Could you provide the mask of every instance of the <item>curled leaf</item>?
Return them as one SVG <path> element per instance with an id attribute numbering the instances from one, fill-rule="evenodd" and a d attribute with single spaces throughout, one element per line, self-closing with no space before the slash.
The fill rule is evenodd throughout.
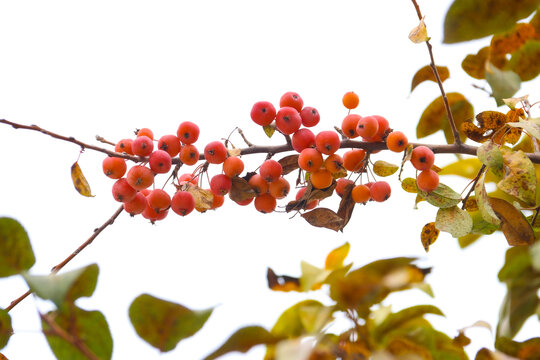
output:
<path id="1" fill-rule="evenodd" d="M 417 71 L 412 79 L 411 92 L 421 83 L 425 81 L 430 81 L 437 82 L 433 69 L 430 65 L 426 65 Z M 437 71 L 442 82 L 449 78 L 449 71 L 448 67 L 444 66 L 436 66 Z"/>
<path id="2" fill-rule="evenodd" d="M 422 18 L 417 26 L 410 31 L 409 35 L 409 39 L 413 42 L 418 44 L 429 40 L 429 38 L 427 34 L 427 30 L 424 22 L 424 18 Z"/>
<path id="3" fill-rule="evenodd" d="M 436 227 L 434 222 L 430 222 L 425 225 L 422 229 L 421 234 L 421 241 L 424 248 L 427 253 L 429 251 L 429 247 L 436 241 L 440 232 Z"/>
<path id="4" fill-rule="evenodd" d="M 302 214 L 301 215 L 307 222 L 316 227 L 321 227 L 330 229 L 336 231 L 342 229 L 344 223 L 344 219 L 339 216 L 333 211 L 327 208 L 318 208 Z"/>
<path id="5" fill-rule="evenodd" d="M 92 197 L 95 196 L 91 194 L 90 186 L 85 177 L 80 167 L 76 161 L 71 168 L 71 175 L 73 183 L 77 191 L 82 195 L 86 197 Z"/>
<path id="6" fill-rule="evenodd" d="M 530 245 L 535 241 L 535 237 L 533 229 L 522 212 L 517 209 L 511 204 L 504 200 L 496 198 L 489 198 L 490 203 L 494 211 L 501 221 L 501 229 L 507 240 L 510 246 Z"/>
<path id="7" fill-rule="evenodd" d="M 187 183 L 186 191 L 192 194 L 195 201 L 195 207 L 199 212 L 203 212 L 212 208 L 213 200 L 214 195 L 208 190 L 202 189 L 196 185 L 190 184 L 192 183 Z"/>

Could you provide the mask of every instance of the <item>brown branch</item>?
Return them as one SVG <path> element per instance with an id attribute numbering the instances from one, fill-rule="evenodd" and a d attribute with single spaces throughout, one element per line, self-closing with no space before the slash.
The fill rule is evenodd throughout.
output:
<path id="1" fill-rule="evenodd" d="M 254 146 L 246 137 L 243 131 L 241 130 L 243 129 L 237 128 L 237 130 L 240 135 L 248 147 L 250 147 Z"/>
<path id="2" fill-rule="evenodd" d="M 436 79 L 442 96 L 448 119 L 453 135 L 454 139 L 454 143 L 459 145 L 462 143 L 459 134 L 458 130 L 455 123 L 445 90 L 444 89 L 441 79 L 434 61 L 434 57 L 431 44 L 430 44 L 429 39 L 425 41 L 429 53 L 430 59 L 430 66 L 432 69 Z M 418 17 L 420 21 L 424 18 L 423 17 L 418 4 L 415 0 L 411 0 L 415 8 Z"/>
<path id="3" fill-rule="evenodd" d="M 484 164 L 483 164 L 480 169 L 478 173 L 471 183 L 471 186 L 467 194 L 463 200 L 462 201 L 462 210 L 465 210 L 466 205 L 467 201 L 474 190 L 476 185 L 478 182 L 480 178 L 486 169 L 486 165 Z"/>
<path id="4" fill-rule="evenodd" d="M 96 135 L 96 140 L 103 143 L 113 146 L 116 146 L 116 144 L 107 140 L 104 138 L 98 135 Z"/>
<path id="5" fill-rule="evenodd" d="M 61 338 L 75 347 L 86 357 L 91 360 L 99 360 L 99 357 L 83 342 L 79 339 L 72 335 L 55 323 L 51 316 L 42 314 L 40 312 L 40 319 L 48 325 L 50 329 L 46 335 L 52 335 L 57 336 Z"/>
<path id="6" fill-rule="evenodd" d="M 94 241 L 95 238 L 108 226 L 113 224 L 116 219 L 120 214 L 123 210 L 123 204 L 115 212 L 107 221 L 98 228 L 95 229 L 93 234 L 71 254 L 65 259 L 61 262 L 52 268 L 51 274 L 55 274 L 59 271 L 83 250 Z M 11 302 L 9 306 L 4 309 L 8 312 L 17 305 L 28 296 L 32 293 L 30 290 Z"/>

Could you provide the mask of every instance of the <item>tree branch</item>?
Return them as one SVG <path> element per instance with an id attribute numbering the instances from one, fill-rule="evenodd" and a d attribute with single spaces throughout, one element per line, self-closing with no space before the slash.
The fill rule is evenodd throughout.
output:
<path id="1" fill-rule="evenodd" d="M 434 57 L 432 49 L 432 45 L 430 44 L 429 40 L 426 40 L 426 46 L 427 46 L 430 58 L 430 66 L 432 69 L 438 84 L 443 100 L 449 123 L 452 130 L 453 135 L 455 144 L 459 145 L 462 143 L 459 134 L 458 130 L 456 126 L 446 93 L 443 86 L 441 79 L 435 64 Z M 418 17 L 420 21 L 423 17 L 418 4 L 417 4 L 416 0 L 411 0 L 414 6 Z"/>
<path id="2" fill-rule="evenodd" d="M 98 228 L 95 229 L 93 234 L 71 254 L 65 259 L 61 262 L 52 268 L 51 274 L 55 274 L 59 271 L 83 250 L 94 241 L 95 238 L 108 226 L 113 224 L 116 219 L 120 214 L 123 210 L 123 205 L 121 205 L 109 219 L 103 224 Z M 11 302 L 9 306 L 4 309 L 8 312 L 17 305 L 28 296 L 32 293 L 30 290 Z"/>

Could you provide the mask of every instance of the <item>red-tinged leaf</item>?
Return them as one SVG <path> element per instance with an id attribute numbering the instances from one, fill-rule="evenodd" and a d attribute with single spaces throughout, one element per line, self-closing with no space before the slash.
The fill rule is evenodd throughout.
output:
<path id="1" fill-rule="evenodd" d="M 325 262 L 325 269 L 330 270 L 335 270 L 340 268 L 344 266 L 344 261 L 348 254 L 350 249 L 350 244 L 347 242 L 341 246 L 332 250 L 327 256 Z"/>
<path id="2" fill-rule="evenodd" d="M 205 360 L 212 360 L 220 357 L 223 355 L 233 352 L 238 352 L 245 353 L 255 346 L 260 345 L 269 345 L 277 343 L 281 338 L 274 335 L 262 327 L 258 326 L 248 326 L 239 329 L 229 337 L 229 339 L 220 347 L 209 355 L 205 357 Z"/>
<path id="3" fill-rule="evenodd" d="M 0 217 L 0 277 L 6 277 L 14 275 L 31 268 L 35 262 L 35 258 L 28 235 L 22 225 L 14 219 L 6 217 Z"/>
<path id="4" fill-rule="evenodd" d="M 233 201 L 240 202 L 250 199 L 256 196 L 255 191 L 251 187 L 246 179 L 240 177 L 234 176 L 236 177 L 231 178 L 232 182 L 232 186 L 230 191 L 229 196 Z"/>
<path id="5" fill-rule="evenodd" d="M 270 268 L 268 268 L 267 273 L 267 278 L 268 286 L 271 290 L 276 291 L 281 291 L 285 292 L 292 291 L 296 291 L 301 292 L 300 280 L 299 278 L 285 275 L 276 275 L 274 271 Z"/>
<path id="6" fill-rule="evenodd" d="M 147 294 L 142 294 L 133 301 L 129 308 L 129 315 L 131 322 L 139 336 L 148 343 L 162 352 L 166 352 L 174 349 L 180 341 L 193 335 L 201 329 L 212 313 L 212 309 L 199 311 L 193 311 L 179 304 L 159 299 Z"/>
<path id="7" fill-rule="evenodd" d="M 86 197 L 92 197 L 95 196 L 91 194 L 91 190 L 89 184 L 84 175 L 80 167 L 76 161 L 71 168 L 71 175 L 73 183 L 77 191 L 82 195 Z"/>
<path id="8" fill-rule="evenodd" d="M 531 245 L 535 240 L 534 232 L 530 224 L 522 212 L 517 209 L 511 204 L 505 200 L 494 198 L 488 198 L 494 212 L 498 216 L 501 221 L 501 229 L 507 240 L 510 246 L 522 246 Z"/>
<path id="9" fill-rule="evenodd" d="M 301 215 L 307 222 L 316 227 L 321 227 L 330 229 L 336 231 L 338 231 L 343 228 L 344 224 L 344 219 L 339 216 L 333 211 L 327 208 L 318 208 L 302 214 Z"/>
<path id="10" fill-rule="evenodd" d="M 58 360 L 87 360 L 89 356 L 85 356 L 81 350 L 83 347 L 97 358 L 105 360 L 111 359 L 112 355 L 113 343 L 112 337 L 106 319 L 102 313 L 98 311 L 87 311 L 74 306 L 65 311 L 54 311 L 42 316 L 42 328 L 50 347 Z M 80 346 L 75 346 L 76 342 Z M 60 333 L 67 334 L 63 336 Z"/>
<path id="11" fill-rule="evenodd" d="M 425 81 L 430 81 L 437 82 L 433 69 L 430 65 L 426 65 L 417 71 L 412 80 L 411 92 L 421 83 Z M 444 66 L 436 66 L 439 76 L 442 82 L 449 78 L 449 71 L 448 67 Z"/>
<path id="12" fill-rule="evenodd" d="M 0 309 L 0 349 L 4 348 L 7 344 L 10 338 L 13 333 L 13 329 L 11 323 L 11 318 L 7 311 Z"/>
<path id="13" fill-rule="evenodd" d="M 282 175 L 286 175 L 295 170 L 299 168 L 298 161 L 299 154 L 294 154 L 296 155 L 290 155 L 283 158 L 278 161 L 282 167 Z"/>
<path id="14" fill-rule="evenodd" d="M 513 0 L 494 0 L 490 1 L 474 0 L 454 0 L 447 13 L 444 23 L 444 38 L 443 42 L 448 44 L 478 39 L 492 34 L 509 30 L 515 25 L 516 21 L 527 17 L 537 9 L 538 5 L 538 0 L 523 0 L 517 2 Z"/>

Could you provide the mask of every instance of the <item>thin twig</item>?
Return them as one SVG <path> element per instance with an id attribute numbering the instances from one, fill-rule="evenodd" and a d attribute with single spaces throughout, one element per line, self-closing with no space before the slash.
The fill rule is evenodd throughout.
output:
<path id="1" fill-rule="evenodd" d="M 99 358 L 91 349 L 87 347 L 85 343 L 68 332 L 55 323 L 51 316 L 42 314 L 40 312 L 40 318 L 49 326 L 50 330 L 48 330 L 46 335 L 53 335 L 57 336 L 61 338 L 72 345 L 76 348 L 86 357 L 90 360 L 99 360 Z"/>
<path id="2" fill-rule="evenodd" d="M 467 201 L 474 190 L 474 189 L 480 178 L 484 172 L 486 168 L 486 166 L 487 165 L 483 164 L 480 169 L 478 173 L 471 184 L 471 186 L 466 196 L 465 197 L 462 201 L 462 210 L 465 210 L 466 205 Z"/>
<path id="3" fill-rule="evenodd" d="M 116 144 L 107 140 L 104 138 L 98 135 L 96 135 L 96 140 L 103 143 L 113 146 L 116 146 Z"/>
<path id="4" fill-rule="evenodd" d="M 243 129 L 237 128 L 237 130 L 240 135 L 248 147 L 250 147 L 255 146 L 249 141 L 248 141 L 243 131 L 241 130 Z"/>
<path id="5" fill-rule="evenodd" d="M 95 229 L 93 234 L 71 254 L 65 259 L 60 263 L 53 267 L 50 274 L 56 274 L 60 270 L 76 256 L 89 245 L 93 242 L 96 237 L 107 227 L 113 224 L 116 219 L 123 210 L 123 204 L 115 212 L 107 221 L 98 228 Z M 4 309 L 8 312 L 17 305 L 28 296 L 31 294 L 31 291 L 29 290 L 10 303 L 11 304 Z"/>
<path id="6" fill-rule="evenodd" d="M 431 60 L 430 65 L 433 71 L 439 87 L 442 96 L 446 111 L 450 126 L 452 130 L 453 135 L 455 144 L 459 145 L 462 143 L 459 134 L 458 130 L 455 123 L 445 90 L 444 89 L 441 79 L 436 66 L 432 49 L 432 46 L 428 40 L 425 41 L 429 54 Z M 418 4 L 417 4 L 416 0 L 411 0 L 414 6 L 420 21 L 424 18 L 423 17 Z"/>

